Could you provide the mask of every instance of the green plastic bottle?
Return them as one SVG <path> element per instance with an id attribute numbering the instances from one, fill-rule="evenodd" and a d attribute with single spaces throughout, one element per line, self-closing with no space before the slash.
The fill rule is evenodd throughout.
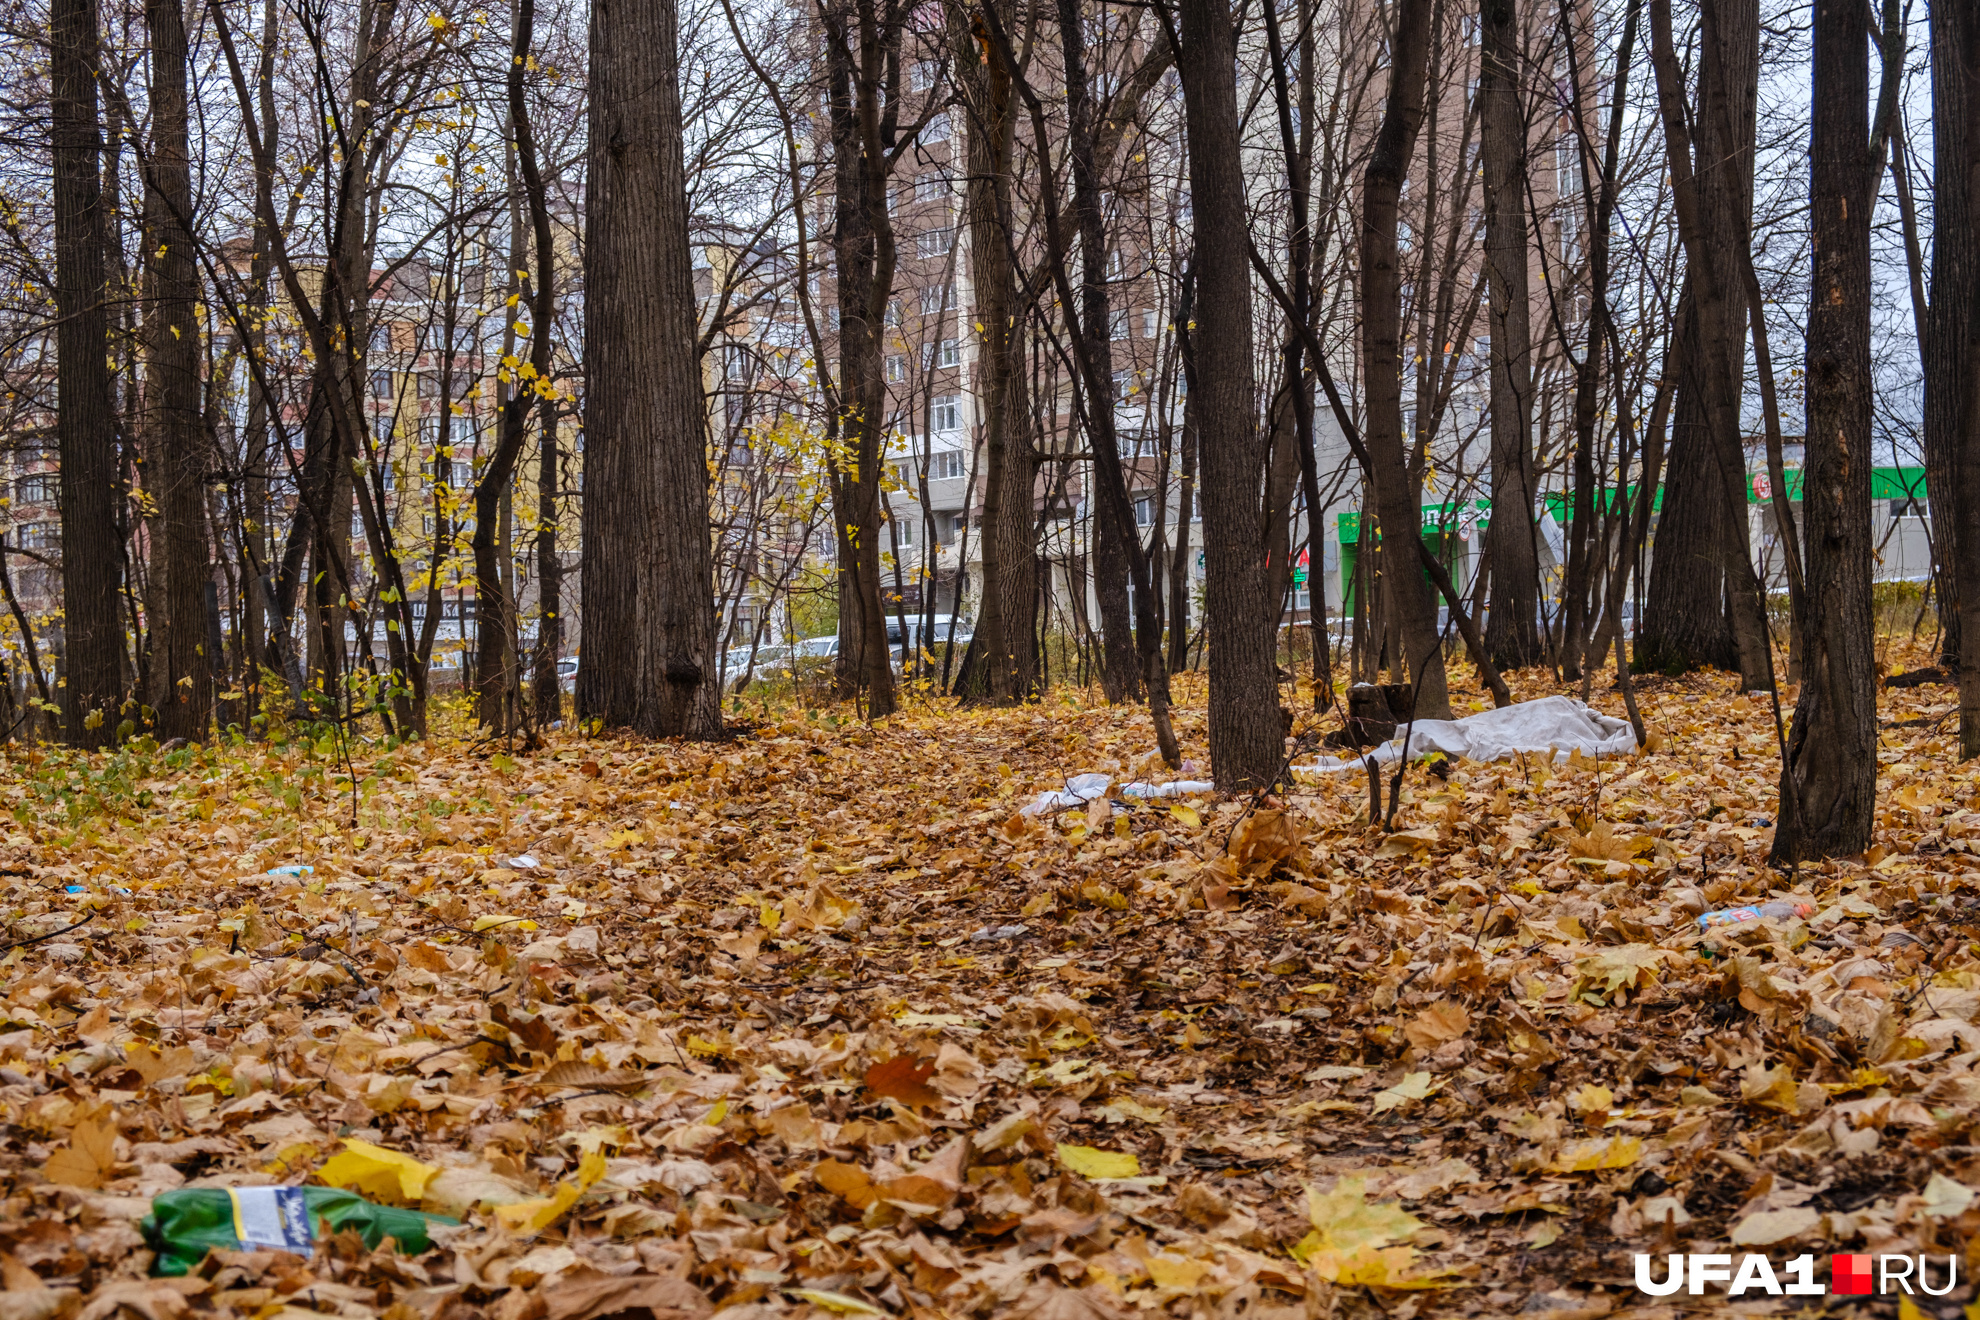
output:
<path id="1" fill-rule="evenodd" d="M 211 1249 L 237 1250 L 280 1249 L 308 1257 L 317 1237 L 355 1228 L 368 1248 L 377 1249 L 389 1236 L 404 1253 L 418 1255 L 430 1249 L 429 1224 L 453 1225 L 458 1221 L 421 1212 L 378 1205 L 348 1191 L 318 1186 L 227 1189 L 181 1189 L 157 1195 L 139 1228 L 156 1255 L 154 1274 L 179 1277 L 195 1269 Z"/>

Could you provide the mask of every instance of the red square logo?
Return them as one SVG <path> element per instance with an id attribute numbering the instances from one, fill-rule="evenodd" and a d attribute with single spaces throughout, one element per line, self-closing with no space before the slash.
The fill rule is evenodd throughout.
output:
<path id="1" fill-rule="evenodd" d="M 1867 1254 L 1838 1254 L 1832 1256 L 1831 1290 L 1833 1294 L 1852 1295 L 1866 1295 L 1872 1293 L 1872 1257 Z"/>

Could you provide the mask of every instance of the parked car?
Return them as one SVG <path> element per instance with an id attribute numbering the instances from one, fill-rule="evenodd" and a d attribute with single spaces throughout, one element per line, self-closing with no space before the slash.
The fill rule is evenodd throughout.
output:
<path id="1" fill-rule="evenodd" d="M 791 648 L 783 645 L 762 645 L 754 648 L 754 661 L 752 666 L 751 647 L 743 646 L 730 649 L 724 656 L 722 680 L 725 686 L 734 685 L 739 687 L 746 676 L 755 679 L 766 679 L 788 674 Z"/>

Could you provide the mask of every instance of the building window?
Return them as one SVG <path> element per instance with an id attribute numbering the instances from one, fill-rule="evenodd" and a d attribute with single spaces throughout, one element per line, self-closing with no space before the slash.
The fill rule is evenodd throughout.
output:
<path id="1" fill-rule="evenodd" d="M 939 315 L 950 305 L 950 290 L 948 285 L 924 287 L 920 292 L 920 307 L 923 315 Z"/>
<path id="2" fill-rule="evenodd" d="M 965 456 L 961 450 L 941 450 L 931 454 L 929 460 L 929 480 L 945 480 L 962 478 L 965 474 Z"/>
<path id="3" fill-rule="evenodd" d="M 917 202 L 930 202 L 942 200 L 948 197 L 951 192 L 950 180 L 946 175 L 938 171 L 925 172 L 916 178 L 915 193 Z"/>
<path id="4" fill-rule="evenodd" d="M 953 244 L 953 230 L 948 227 L 939 227 L 924 231 L 916 236 L 916 246 L 917 256 L 921 258 L 931 258 L 945 255 L 950 252 Z"/>
<path id="5" fill-rule="evenodd" d="M 383 353 L 392 351 L 392 324 L 388 322 L 380 322 L 372 327 L 370 334 L 370 351 Z"/>
<path id="6" fill-rule="evenodd" d="M 914 542 L 914 524 L 912 519 L 897 514 L 890 518 L 896 532 L 899 544 L 904 547 L 911 547 Z"/>
<path id="7" fill-rule="evenodd" d="M 932 406 L 932 429 L 937 432 L 955 432 L 962 428 L 962 405 L 960 396 L 953 395 L 935 397 Z"/>
<path id="8" fill-rule="evenodd" d="M 393 373 L 389 371 L 374 371 L 371 376 L 371 389 L 374 397 L 381 399 L 393 397 Z"/>
<path id="9" fill-rule="evenodd" d="M 910 90 L 917 92 L 925 92 L 934 87 L 938 78 L 939 68 L 938 62 L 933 60 L 921 60 L 913 63 L 910 68 Z"/>
<path id="10" fill-rule="evenodd" d="M 906 380 L 906 356 L 901 354 L 894 354 L 886 356 L 885 363 L 885 371 L 886 379 L 890 382 L 898 383 Z"/>
<path id="11" fill-rule="evenodd" d="M 1128 340 L 1131 336 L 1129 314 L 1126 309 L 1114 309 L 1110 315 L 1110 339 L 1116 341 Z"/>
<path id="12" fill-rule="evenodd" d="M 959 340 L 953 338 L 941 340 L 937 358 L 938 366 L 946 368 L 959 366 L 961 360 Z"/>
<path id="13" fill-rule="evenodd" d="M 1159 330 L 1158 313 L 1152 309 L 1143 312 L 1144 328 L 1144 338 L 1153 339 L 1157 338 Z"/>
<path id="14" fill-rule="evenodd" d="M 946 112 L 931 117 L 920 134 L 920 140 L 926 143 L 943 142 L 949 140 L 951 133 L 949 118 Z"/>
<path id="15" fill-rule="evenodd" d="M 20 525 L 17 535 L 17 545 L 23 549 L 47 552 L 60 550 L 60 524 L 53 522 L 36 522 Z"/>
<path id="16" fill-rule="evenodd" d="M 1153 521 L 1153 499 L 1149 496 L 1142 496 L 1134 499 L 1134 514 L 1136 525 L 1140 527 L 1149 527 Z"/>
<path id="17" fill-rule="evenodd" d="M 430 373 L 421 373 L 418 377 L 418 393 L 420 398 L 425 399 L 437 398 L 439 394 L 439 381 L 437 375 Z"/>
<path id="18" fill-rule="evenodd" d="M 840 328 L 841 311 L 837 304 L 826 308 L 826 323 L 827 331 L 831 333 L 837 333 Z"/>
<path id="19" fill-rule="evenodd" d="M 17 501 L 24 504 L 53 503 L 57 501 L 59 481 L 57 473 L 38 473 L 21 478 L 17 484 Z"/>
<path id="20" fill-rule="evenodd" d="M 1900 496 L 1889 500 L 1889 514 L 1892 519 L 1911 518 L 1924 520 L 1929 518 L 1929 511 L 1923 498 L 1912 496 Z"/>

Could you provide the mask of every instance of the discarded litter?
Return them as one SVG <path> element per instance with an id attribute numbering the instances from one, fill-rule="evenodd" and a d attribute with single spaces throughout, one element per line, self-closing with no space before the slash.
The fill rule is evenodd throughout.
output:
<path id="1" fill-rule="evenodd" d="M 969 938 L 973 941 L 986 942 L 1017 938 L 1029 932 L 1025 924 L 1011 924 L 992 927 L 987 926 L 974 931 Z"/>
<path id="2" fill-rule="evenodd" d="M 87 886 L 71 884 L 64 886 L 64 892 L 71 894 L 79 894 L 88 892 Z M 107 886 L 113 892 L 128 895 L 133 892 L 125 886 Z"/>
<path id="3" fill-rule="evenodd" d="M 512 870 L 536 870 L 540 865 L 539 861 L 531 854 L 524 853 L 507 859 L 503 862 L 503 866 Z"/>
<path id="4" fill-rule="evenodd" d="M 1112 783 L 1111 776 L 1099 773 L 1084 773 L 1067 778 L 1064 790 L 1044 792 L 1021 810 L 1021 814 L 1030 816 L 1052 811 L 1076 808 L 1105 795 Z M 1122 798 L 1151 799 L 1214 792 L 1214 782 L 1198 780 L 1179 780 L 1160 784 L 1136 781 L 1123 784 L 1119 791 Z"/>
<path id="5" fill-rule="evenodd" d="M 1783 920 L 1812 916 L 1816 910 L 1814 904 L 1786 901 L 1771 901 L 1763 903 L 1701 913 L 1696 919 L 1700 928 L 1706 930 L 1760 920 L 1764 918 Z"/>
<path id="6" fill-rule="evenodd" d="M 378 1205 L 348 1191 L 326 1187 L 277 1187 L 226 1189 L 179 1189 L 159 1194 L 138 1227 L 156 1255 L 153 1272 L 163 1276 L 184 1276 L 199 1265 L 210 1250 L 275 1249 L 308 1257 L 318 1236 L 356 1230 L 368 1249 L 377 1250 L 389 1236 L 405 1254 L 420 1255 L 431 1248 L 430 1226 L 454 1224 L 458 1221 L 421 1212 Z"/>
<path id="7" fill-rule="evenodd" d="M 267 869 L 266 874 L 270 876 L 280 876 L 298 878 L 312 874 L 314 870 L 313 866 L 302 864 L 286 864 Z"/>
<path id="8" fill-rule="evenodd" d="M 1455 720 L 1417 719 L 1408 732 L 1411 759 L 1442 753 L 1454 760 L 1464 758 L 1481 762 L 1507 759 L 1522 753 L 1548 753 L 1557 764 L 1577 752 L 1598 758 L 1619 757 L 1635 750 L 1635 739 L 1628 722 L 1599 714 L 1577 700 L 1559 695 L 1499 708 Z M 1362 756 L 1343 758 L 1324 757 L 1311 764 L 1293 767 L 1297 772 L 1332 773 L 1361 770 L 1369 759 L 1382 766 L 1400 759 L 1402 738 L 1396 736 Z"/>

